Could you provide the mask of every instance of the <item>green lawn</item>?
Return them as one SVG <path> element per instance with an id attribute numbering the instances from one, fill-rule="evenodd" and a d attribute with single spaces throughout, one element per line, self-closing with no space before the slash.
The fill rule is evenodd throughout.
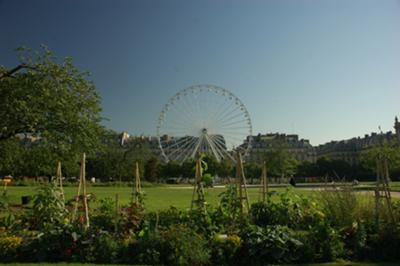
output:
<path id="1" fill-rule="evenodd" d="M 173 206 L 182 209 L 189 208 L 193 191 L 192 187 L 185 186 L 187 187 L 171 185 L 172 186 L 161 186 L 147 187 L 142 189 L 145 193 L 145 205 L 148 210 L 161 210 Z M 132 192 L 132 187 L 94 187 L 88 187 L 88 193 L 93 193 L 96 197 L 97 200 L 108 197 L 113 198 L 113 200 L 118 193 L 119 202 L 122 204 L 128 204 L 130 200 L 130 196 Z M 21 200 L 21 196 L 35 194 L 36 187 L 26 187 L 10 186 L 7 193 L 11 204 L 20 204 Z M 209 188 L 205 189 L 206 199 L 209 204 L 215 206 L 219 200 L 219 196 L 226 188 Z M 260 188 L 248 188 L 250 203 L 257 201 L 260 195 Z M 67 200 L 72 199 L 77 192 L 77 187 L 65 187 L 64 189 Z M 298 193 L 306 195 L 313 195 L 314 192 L 302 189 L 294 189 L 295 193 Z M 269 191 L 284 191 L 286 188 L 274 188 Z"/>
<path id="2" fill-rule="evenodd" d="M 158 186 L 154 186 L 146 187 L 142 189 L 145 193 L 145 201 L 146 209 L 152 211 L 165 209 L 173 206 L 181 209 L 185 209 L 189 208 L 193 191 L 192 187 L 189 185 L 184 186 L 180 185 L 162 185 Z M 123 186 L 119 187 L 112 186 L 108 187 L 94 186 L 88 186 L 88 193 L 93 193 L 96 197 L 97 200 L 108 197 L 114 199 L 118 195 L 120 204 L 128 204 L 130 200 L 130 196 L 132 192 L 132 188 Z M 21 196 L 34 194 L 37 187 L 29 186 L 9 186 L 7 195 L 9 196 L 10 202 L 12 204 L 21 204 Z M 211 205 L 215 206 L 219 200 L 219 196 L 226 188 L 209 188 L 205 190 L 206 201 Z M 252 187 L 253 188 L 248 188 L 250 203 L 257 201 L 260 196 L 260 189 Z M 319 192 L 313 191 L 308 188 L 294 188 L 293 191 L 298 194 L 309 196 L 316 196 Z M 77 192 L 77 187 L 69 186 L 64 188 L 67 200 L 72 199 Z M 274 187 L 269 189 L 271 191 L 282 192 L 287 188 L 280 187 Z M 394 183 L 395 187 L 400 186 L 400 183 Z M 370 197 L 364 195 L 360 197 Z M 97 204 L 92 202 L 92 206 Z"/>

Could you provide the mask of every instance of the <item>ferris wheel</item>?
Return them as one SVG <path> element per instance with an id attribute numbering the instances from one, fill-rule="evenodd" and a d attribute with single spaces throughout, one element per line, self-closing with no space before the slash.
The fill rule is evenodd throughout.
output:
<path id="1" fill-rule="evenodd" d="M 158 140 L 162 155 L 166 161 L 176 161 L 181 163 L 189 159 L 193 159 L 200 153 L 207 153 L 213 155 L 217 161 L 224 159 L 229 159 L 236 162 L 234 151 L 240 151 L 242 155 L 246 155 L 251 147 L 252 133 L 252 126 L 250 116 L 245 106 L 234 94 L 223 88 L 211 85 L 198 85 L 189 87 L 178 92 L 166 103 L 161 112 L 158 120 L 157 131 Z"/>

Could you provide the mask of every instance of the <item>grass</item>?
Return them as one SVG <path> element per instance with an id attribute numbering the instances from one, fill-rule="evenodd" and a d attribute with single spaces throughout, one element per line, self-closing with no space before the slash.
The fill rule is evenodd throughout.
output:
<path id="1" fill-rule="evenodd" d="M 142 189 L 145 193 L 145 201 L 146 209 L 152 211 L 165 209 L 173 206 L 179 209 L 186 209 L 190 207 L 191 200 L 193 189 L 190 185 L 183 186 L 181 185 L 162 185 L 160 186 L 150 186 Z M 88 193 L 93 193 L 97 200 L 108 197 L 114 199 L 118 195 L 120 204 L 129 204 L 132 191 L 132 187 L 122 186 L 111 186 L 107 187 L 99 186 L 88 186 Z M 8 186 L 7 193 L 11 204 L 21 204 L 21 196 L 34 195 L 37 187 L 33 186 Z M 205 193 L 206 200 L 211 206 L 216 206 L 219 201 L 219 196 L 226 188 L 206 188 Z M 248 191 L 250 203 L 256 202 L 260 196 L 260 188 L 250 187 Z M 294 193 L 313 197 L 320 193 L 304 188 L 293 188 Z M 69 186 L 64 188 L 65 194 L 67 200 L 73 199 L 77 192 L 77 187 Z M 274 187 L 269 190 L 279 192 L 285 191 L 286 188 L 282 187 Z M 399 181 L 393 185 L 400 187 Z M 359 197 L 371 197 L 364 195 L 359 195 Z M 95 203 L 90 204 L 95 206 L 97 204 Z"/>
<path id="2" fill-rule="evenodd" d="M 184 187 L 182 186 L 170 185 L 172 186 L 156 186 L 144 188 L 146 209 L 153 211 L 165 209 L 171 206 L 181 209 L 189 208 L 193 191 L 193 188 L 189 186 Z M 130 201 L 130 196 L 132 192 L 132 187 L 94 187 L 88 187 L 88 193 L 93 193 L 96 197 L 97 200 L 108 197 L 115 198 L 117 194 L 121 204 L 128 204 Z M 21 196 L 34 195 L 37 188 L 29 186 L 25 187 L 9 186 L 7 192 L 11 204 L 21 204 Z M 216 206 L 219 200 L 219 196 L 226 188 L 207 188 L 205 191 L 205 196 L 208 203 L 213 206 Z M 260 188 L 248 188 L 250 203 L 257 201 L 260 195 Z M 64 190 L 66 199 L 72 199 L 77 192 L 77 187 L 65 187 Z M 313 195 L 314 192 L 302 189 L 294 189 L 294 192 L 305 195 Z M 286 188 L 274 188 L 269 190 L 272 191 L 282 192 Z"/>

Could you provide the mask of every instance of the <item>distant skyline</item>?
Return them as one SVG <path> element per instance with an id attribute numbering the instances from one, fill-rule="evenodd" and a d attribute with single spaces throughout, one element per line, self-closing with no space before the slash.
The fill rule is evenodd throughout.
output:
<path id="1" fill-rule="evenodd" d="M 110 119 L 103 124 L 117 131 L 126 131 L 134 135 L 154 135 L 159 114 L 163 106 L 177 91 L 196 84 L 214 84 L 232 91 L 246 105 L 252 120 L 254 133 L 294 133 L 316 145 L 333 140 L 347 139 L 379 131 L 393 131 L 394 117 L 400 115 L 400 0 L 394 0 L 306 0 L 246 1 L 224 0 L 216 1 L 162 0 L 124 1 L 78 0 L 62 1 L 40 0 L 36 1 L 0 0 L 0 66 L 13 67 L 17 62 L 15 48 L 23 46 L 39 49 L 40 44 L 45 44 L 59 57 L 71 56 L 79 70 L 92 72 L 91 77 L 102 97 L 103 116 Z"/>

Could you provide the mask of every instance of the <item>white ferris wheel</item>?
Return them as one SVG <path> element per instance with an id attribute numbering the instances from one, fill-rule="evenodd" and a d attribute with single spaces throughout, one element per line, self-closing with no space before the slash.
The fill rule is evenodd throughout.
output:
<path id="1" fill-rule="evenodd" d="M 189 87 L 178 92 L 166 103 L 161 112 L 158 120 L 157 131 L 159 145 L 162 155 L 166 161 L 176 161 L 181 163 L 189 159 L 193 159 L 200 153 L 205 153 L 212 154 L 218 162 L 223 159 L 229 159 L 236 162 L 234 152 L 239 150 L 242 155 L 246 155 L 251 147 L 252 133 L 252 126 L 250 116 L 245 106 L 234 94 L 223 88 L 211 85 L 198 85 Z"/>

